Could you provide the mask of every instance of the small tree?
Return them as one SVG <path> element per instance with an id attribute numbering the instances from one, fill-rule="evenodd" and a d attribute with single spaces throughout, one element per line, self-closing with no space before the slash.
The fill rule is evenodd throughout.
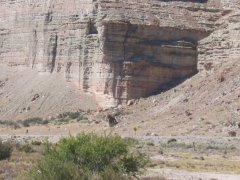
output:
<path id="1" fill-rule="evenodd" d="M 29 176 L 31 179 L 38 180 L 46 179 L 50 180 L 75 179 L 81 180 L 82 179 L 86 180 L 99 179 L 107 180 L 108 179 L 116 179 L 117 180 L 124 179 L 128 176 L 136 175 L 139 171 L 141 167 L 142 168 L 146 165 L 147 159 L 145 155 L 138 153 L 134 153 L 130 152 L 130 148 L 133 144 L 132 141 L 126 140 L 118 136 L 99 136 L 95 134 L 81 134 L 76 137 L 71 137 L 63 139 L 59 142 L 57 146 L 50 146 L 48 143 L 44 156 L 45 156 L 43 160 L 37 164 L 37 166 L 30 171 Z"/>

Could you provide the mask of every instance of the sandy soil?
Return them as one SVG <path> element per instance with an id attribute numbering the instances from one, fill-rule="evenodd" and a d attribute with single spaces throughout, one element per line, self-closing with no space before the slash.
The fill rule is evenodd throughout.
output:
<path id="1" fill-rule="evenodd" d="M 152 177 L 160 177 L 162 176 L 170 180 L 238 180 L 240 179 L 240 175 L 219 174 L 215 173 L 200 173 L 185 171 L 178 170 L 164 169 L 150 169 L 149 172 L 149 176 Z"/>
<path id="2" fill-rule="evenodd" d="M 0 64 L 0 119 L 16 120 L 29 118 L 32 117 L 44 117 L 55 116 L 59 113 L 64 112 L 74 112 L 80 109 L 85 110 L 92 109 L 96 109 L 97 106 L 95 100 L 94 95 L 84 93 L 78 90 L 78 88 L 74 86 L 74 84 L 65 80 L 62 74 L 41 74 L 35 71 L 28 68 L 19 68 L 10 67 Z"/>

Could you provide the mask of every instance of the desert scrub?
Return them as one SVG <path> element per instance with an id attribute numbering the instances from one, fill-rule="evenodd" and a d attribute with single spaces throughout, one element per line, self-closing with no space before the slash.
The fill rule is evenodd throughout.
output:
<path id="1" fill-rule="evenodd" d="M 55 118 L 53 118 L 54 124 L 63 124 L 73 122 L 87 121 L 88 120 L 87 117 L 84 116 L 84 112 L 83 111 L 80 111 L 76 112 L 67 112 L 60 114 Z"/>
<path id="2" fill-rule="evenodd" d="M 47 120 L 43 120 L 43 118 L 37 117 L 33 118 L 31 118 L 23 120 L 24 121 L 19 121 L 20 124 L 24 127 L 29 127 L 35 125 L 45 125 L 49 123 L 49 121 Z"/>
<path id="3" fill-rule="evenodd" d="M 29 144 L 17 144 L 16 146 L 17 150 L 21 152 L 30 153 L 34 152 L 34 151 L 33 147 Z"/>
<path id="4" fill-rule="evenodd" d="M 34 146 L 38 146 L 42 145 L 42 142 L 40 141 L 33 141 L 30 143 Z"/>
<path id="5" fill-rule="evenodd" d="M 152 142 L 147 142 L 147 146 L 154 146 L 156 145 Z"/>
<path id="6" fill-rule="evenodd" d="M 178 141 L 174 138 L 172 138 L 167 141 L 168 144 L 172 143 L 176 143 Z"/>
<path id="7" fill-rule="evenodd" d="M 130 140 L 125 140 L 118 136 L 99 136 L 95 134 L 81 134 L 76 137 L 71 137 L 63 139 L 55 146 L 47 145 L 44 154 L 44 159 L 37 164 L 28 174 L 29 179 L 39 180 L 46 179 L 50 180 L 71 179 L 85 180 L 98 179 L 108 180 L 115 179 L 125 179 L 133 175 L 140 173 L 140 169 L 144 167 L 148 161 L 148 159 L 144 154 L 131 152 L 130 149 L 133 145 Z"/>
<path id="8" fill-rule="evenodd" d="M 39 125 L 47 125 L 51 123 L 56 124 L 63 124 L 73 122 L 73 121 L 78 122 L 88 122 L 88 118 L 85 116 L 83 111 L 79 111 L 77 112 L 67 112 L 60 114 L 56 117 L 51 117 L 51 119 L 46 119 L 39 117 L 35 117 L 17 121 L 7 120 L 1 120 L 0 118 L 0 126 L 6 127 L 10 127 L 15 129 L 23 127 L 27 127 Z"/>
<path id="9" fill-rule="evenodd" d="M 0 139 L 0 160 L 4 160 L 9 158 L 10 157 L 13 150 L 13 149 L 12 145 L 8 142 L 2 142 Z"/>
<path id="10" fill-rule="evenodd" d="M 0 126 L 5 126 L 10 127 L 15 129 L 20 128 L 20 125 L 17 123 L 13 121 L 5 120 L 0 120 Z"/>

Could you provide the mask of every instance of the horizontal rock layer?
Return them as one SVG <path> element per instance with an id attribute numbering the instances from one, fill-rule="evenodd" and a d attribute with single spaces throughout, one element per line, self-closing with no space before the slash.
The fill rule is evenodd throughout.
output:
<path id="1" fill-rule="evenodd" d="M 235 9 L 237 10 L 233 11 L 223 18 L 218 21 L 217 21 L 216 25 L 218 28 L 208 37 L 200 41 L 198 49 L 199 53 L 199 69 L 204 70 L 210 71 L 214 70 L 213 67 L 217 68 L 220 66 L 224 65 L 224 63 L 230 60 L 240 59 L 240 20 L 239 22 L 240 16 L 240 10 Z"/>
<path id="2" fill-rule="evenodd" d="M 115 105 L 133 99 L 150 95 L 155 92 L 164 84 L 170 81 L 187 77 L 197 72 L 198 50 L 198 42 L 209 35 L 216 27 L 216 22 L 223 16 L 230 12 L 229 9 L 235 8 L 239 3 L 235 1 L 225 0 L 201 0 L 197 1 L 177 0 L 173 1 L 165 0 L 62 0 L 0 0 L 0 62 L 13 66 L 28 66 L 42 72 L 55 73 L 62 73 L 69 80 L 85 91 L 95 93 L 100 104 L 107 106 Z"/>

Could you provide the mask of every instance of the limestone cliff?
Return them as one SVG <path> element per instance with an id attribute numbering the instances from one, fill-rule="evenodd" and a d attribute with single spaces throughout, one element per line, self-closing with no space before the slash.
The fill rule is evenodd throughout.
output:
<path id="1" fill-rule="evenodd" d="M 225 65 L 226 62 L 238 59 L 240 58 L 240 21 L 239 23 L 240 15 L 240 8 L 239 10 L 240 5 L 235 7 L 237 8 L 236 9 L 216 22 L 216 30 L 208 37 L 204 39 L 199 42 L 199 69 L 204 70 L 206 70 L 210 72 L 213 72 L 215 66 L 215 69 Z"/>
<path id="2" fill-rule="evenodd" d="M 198 47 L 198 42 L 212 33 L 218 26 L 219 19 L 228 15 L 232 9 L 239 7 L 238 0 L 171 0 L 46 0 L 0 0 L 0 63 L 7 64 L 11 66 L 27 66 L 41 72 L 52 73 L 62 73 L 68 80 L 73 82 L 82 90 L 95 93 L 98 101 L 105 106 L 110 106 L 125 102 L 130 99 L 148 96 L 154 93 L 164 84 L 170 81 L 191 76 L 198 72 L 198 48 L 201 54 L 205 53 L 207 46 Z M 201 56 L 201 64 L 205 63 L 206 56 Z"/>

